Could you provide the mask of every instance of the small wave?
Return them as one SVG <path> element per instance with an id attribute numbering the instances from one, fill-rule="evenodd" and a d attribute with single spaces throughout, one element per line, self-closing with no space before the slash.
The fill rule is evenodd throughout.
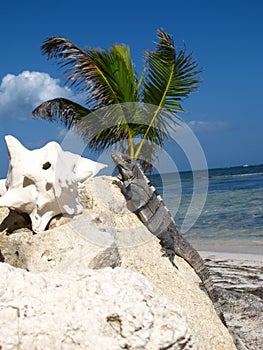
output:
<path id="1" fill-rule="evenodd" d="M 242 174 L 237 174 L 231 176 L 233 177 L 241 177 L 252 176 L 263 175 L 263 172 L 258 172 L 254 173 L 250 173 Z"/>
<path id="2" fill-rule="evenodd" d="M 257 173 L 253 173 L 237 174 L 229 174 L 227 175 L 225 174 L 213 176 L 214 175 L 210 175 L 209 178 L 214 179 L 231 178 L 241 177 L 256 176 L 262 176 L 263 174 L 263 172 L 255 172 Z"/>

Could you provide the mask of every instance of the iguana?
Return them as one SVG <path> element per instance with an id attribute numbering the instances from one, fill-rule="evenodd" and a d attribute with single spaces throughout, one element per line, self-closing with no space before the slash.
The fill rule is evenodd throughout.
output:
<path id="1" fill-rule="evenodd" d="M 228 329 L 233 338 L 235 344 L 238 350 L 249 350 L 231 327 L 228 327 L 221 309 L 217 292 L 212 280 L 208 269 L 205 265 L 203 260 L 199 254 L 184 237 L 180 235 L 173 218 L 164 203 L 160 195 L 158 195 L 156 189 L 151 185 L 149 180 L 146 176 L 137 162 L 131 160 L 126 156 L 120 153 L 112 153 L 112 157 L 119 171 L 120 179 L 121 180 L 118 184 L 127 201 L 128 208 L 135 213 L 148 229 L 152 233 L 159 238 L 162 249 L 173 265 L 176 267 L 174 260 L 175 254 L 186 260 L 195 271 L 201 280 L 206 291 L 211 300 L 218 315 L 222 322 Z"/>
<path id="2" fill-rule="evenodd" d="M 116 152 L 111 155 L 119 171 L 120 178 L 121 182 L 118 184 L 127 201 L 128 208 L 135 213 L 152 234 L 157 235 L 165 255 L 170 259 L 171 263 L 175 266 L 174 259 L 175 255 L 180 256 L 188 262 L 200 278 L 205 288 L 208 295 L 212 301 L 215 309 L 223 324 L 226 326 L 226 322 L 219 303 L 217 293 L 214 286 L 208 269 L 205 265 L 203 260 L 199 254 L 183 236 L 179 233 L 174 220 L 162 199 L 157 193 L 155 188 L 151 185 L 148 179 L 137 162 L 131 160 L 126 156 Z"/>

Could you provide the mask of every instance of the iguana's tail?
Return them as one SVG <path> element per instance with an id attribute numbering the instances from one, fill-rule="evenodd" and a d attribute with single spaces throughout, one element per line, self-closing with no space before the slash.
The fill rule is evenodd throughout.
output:
<path id="1" fill-rule="evenodd" d="M 203 259 L 199 254 L 184 237 L 180 235 L 177 229 L 175 224 L 171 223 L 173 227 L 170 226 L 168 229 L 170 236 L 174 241 L 174 254 L 178 255 L 188 262 L 189 264 L 195 271 L 201 280 L 208 295 L 211 300 L 218 315 L 224 325 L 227 326 L 224 316 L 222 312 L 221 307 L 217 293 L 209 271 L 205 264 Z M 169 257 L 171 261 L 171 256 L 168 251 Z M 159 237 L 161 241 L 162 245 L 162 237 Z"/>

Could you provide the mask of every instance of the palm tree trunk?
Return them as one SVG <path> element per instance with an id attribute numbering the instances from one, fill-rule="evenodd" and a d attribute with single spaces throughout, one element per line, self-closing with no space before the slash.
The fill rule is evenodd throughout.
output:
<path id="1" fill-rule="evenodd" d="M 134 146 L 134 137 L 131 129 L 129 127 L 128 131 L 129 139 L 129 145 L 130 159 L 133 159 L 131 160 L 135 159 Z"/>

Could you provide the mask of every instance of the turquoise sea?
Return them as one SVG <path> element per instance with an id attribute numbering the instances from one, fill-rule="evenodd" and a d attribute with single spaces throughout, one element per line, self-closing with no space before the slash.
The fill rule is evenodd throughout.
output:
<path id="1" fill-rule="evenodd" d="M 196 247 L 202 249 L 209 249 L 248 253 L 263 254 L 263 165 L 246 166 L 217 169 L 210 169 L 208 175 L 208 190 L 205 204 L 200 216 L 192 227 L 183 235 Z M 159 175 L 153 175 L 149 178 L 157 190 L 163 196 L 165 203 L 173 215 L 179 228 L 181 227 L 192 197 L 193 189 L 193 176 L 192 172 L 182 172 L 178 174 L 170 173 Z M 181 182 L 181 186 L 178 186 L 178 178 Z M 178 197 L 180 197 L 180 205 L 178 205 Z"/>

